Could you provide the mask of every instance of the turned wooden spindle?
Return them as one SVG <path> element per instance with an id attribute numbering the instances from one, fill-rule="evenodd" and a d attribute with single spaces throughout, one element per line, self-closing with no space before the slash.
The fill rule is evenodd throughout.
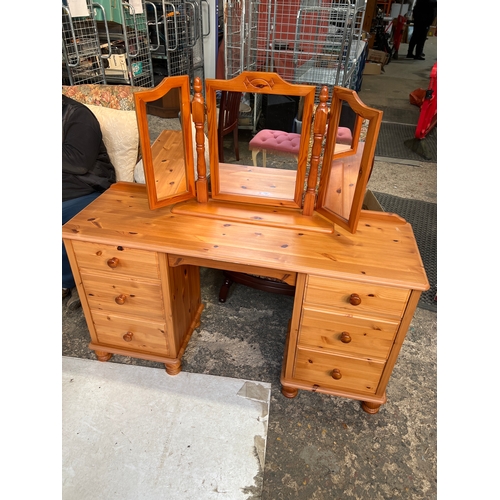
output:
<path id="1" fill-rule="evenodd" d="M 307 183 L 307 190 L 304 198 L 303 215 L 309 216 L 313 215 L 316 198 L 316 190 L 318 174 L 318 167 L 320 159 L 323 141 L 325 133 L 328 114 L 328 109 L 326 103 L 328 99 L 328 90 L 327 86 L 323 86 L 320 92 L 319 98 L 320 102 L 316 110 L 314 121 L 312 153 L 310 163 L 310 168 Z"/>
<path id="2" fill-rule="evenodd" d="M 349 303 L 354 306 L 361 304 L 361 299 L 359 295 L 355 293 L 354 293 L 350 295 L 349 299 Z"/>
<path id="3" fill-rule="evenodd" d="M 196 139 L 197 165 L 198 178 L 196 182 L 197 202 L 204 203 L 208 202 L 208 182 L 206 177 L 205 144 L 204 126 L 205 120 L 205 104 L 202 92 L 202 85 L 200 77 L 196 77 L 194 80 L 194 97 L 191 105 L 192 113 L 192 118 L 195 125 L 196 134 L 195 139 Z"/>
<path id="4" fill-rule="evenodd" d="M 107 265 L 111 268 L 115 268 L 118 266 L 119 260 L 118 258 L 114 257 L 112 258 L 111 258 L 107 261 Z"/>
<path id="5" fill-rule="evenodd" d="M 115 302 L 120 305 L 122 305 L 124 304 L 126 299 L 126 295 L 122 294 L 118 295 L 120 296 L 115 297 Z"/>
<path id="6" fill-rule="evenodd" d="M 331 375 L 333 379 L 338 380 L 342 378 L 342 375 L 339 369 L 333 369 Z"/>
<path id="7" fill-rule="evenodd" d="M 346 343 L 350 343 L 352 339 L 349 333 L 345 331 L 343 333 L 342 331 L 340 338 L 341 342 Z"/>
<path id="8" fill-rule="evenodd" d="M 133 333 L 132 332 L 128 332 L 123 335 L 123 340 L 127 342 L 128 342 L 132 341 L 133 337 Z"/>

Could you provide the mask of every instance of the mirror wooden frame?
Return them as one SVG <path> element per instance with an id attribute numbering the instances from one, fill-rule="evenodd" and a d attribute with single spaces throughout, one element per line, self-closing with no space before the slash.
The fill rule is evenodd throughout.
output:
<path id="1" fill-rule="evenodd" d="M 192 129 L 190 84 L 188 75 L 174 76 L 164 78 L 161 83 L 152 89 L 136 92 L 134 95 L 143 165 L 148 195 L 149 206 L 152 210 L 183 201 L 196 198 L 195 177 L 195 168 L 192 145 Z M 156 139 L 155 143 L 151 146 L 147 114 L 147 104 L 160 99 L 171 91 L 178 88 L 181 115 L 182 145 L 184 161 L 184 172 L 175 172 L 179 179 L 184 175 L 182 180 L 185 184 L 186 188 L 183 192 L 159 198 L 157 187 L 158 180 L 155 175 L 155 169 L 160 167 L 159 163 L 166 162 L 170 153 L 170 157 L 179 157 L 178 152 L 172 156 L 167 147 L 162 145 L 158 142 L 160 138 Z M 157 152 L 153 155 L 153 147 Z M 162 133 L 169 133 L 165 129 Z"/>
<path id="2" fill-rule="evenodd" d="M 364 105 L 354 90 L 335 86 L 332 97 L 325 149 L 323 157 L 316 209 L 318 213 L 350 232 L 354 234 L 356 231 L 368 182 L 373 166 L 376 145 L 380 129 L 383 112 L 379 110 Z M 350 148 L 341 147 L 337 148 L 335 143 L 344 102 L 348 104 L 356 116 L 352 133 L 352 140 Z M 332 169 L 336 166 L 342 168 L 341 164 L 343 159 L 347 163 L 351 158 L 357 169 L 357 160 L 356 155 L 360 156 L 359 165 L 355 178 L 349 178 L 341 174 L 343 185 L 331 185 Z M 328 201 L 334 197 L 348 197 L 349 216 L 345 217 L 332 209 Z M 362 152 L 358 152 L 360 142 L 364 143 Z M 365 133 L 364 141 L 360 141 L 361 132 Z M 363 123 L 367 119 L 368 124 L 363 131 Z M 355 183 L 354 192 L 347 194 Z"/>
<path id="3" fill-rule="evenodd" d="M 209 79 L 205 81 L 209 143 L 210 147 L 211 199 L 258 205 L 271 206 L 286 208 L 301 208 L 303 199 L 305 177 L 307 168 L 312 122 L 312 116 L 316 86 L 291 84 L 282 79 L 277 73 L 244 71 L 234 78 L 229 80 Z M 227 192 L 221 191 L 221 176 L 219 168 L 219 159 L 217 130 L 218 126 L 217 117 L 216 95 L 217 91 L 223 91 L 262 94 L 296 96 L 303 98 L 303 112 L 300 145 L 297 161 L 297 168 L 293 199 L 289 199 L 267 196 L 258 196 Z"/>

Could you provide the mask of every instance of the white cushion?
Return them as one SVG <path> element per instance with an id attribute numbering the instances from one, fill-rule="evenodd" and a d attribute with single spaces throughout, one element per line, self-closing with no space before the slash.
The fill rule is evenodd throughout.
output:
<path id="1" fill-rule="evenodd" d="M 136 114 L 135 110 L 130 111 L 118 110 L 101 106 L 90 105 L 86 105 L 93 113 L 99 121 L 105 146 L 115 169 L 117 181 L 121 181 L 134 182 L 134 171 L 137 161 L 139 145 L 139 138 Z"/>
<path id="2" fill-rule="evenodd" d="M 143 162 L 142 158 L 141 158 L 134 168 L 134 181 L 137 183 L 144 184 L 146 183 L 145 179 L 145 175 Z"/>

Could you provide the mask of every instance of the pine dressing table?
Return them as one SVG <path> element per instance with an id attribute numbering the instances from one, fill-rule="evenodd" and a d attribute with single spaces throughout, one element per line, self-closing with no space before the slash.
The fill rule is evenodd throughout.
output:
<path id="1" fill-rule="evenodd" d="M 350 195 L 350 206 L 355 212 L 355 231 L 350 230 L 348 223 L 333 225 L 325 214 L 332 206 L 330 187 L 337 182 L 332 174 L 326 181 L 322 172 L 318 192 L 314 168 L 328 123 L 323 164 L 333 166 L 343 161 L 344 181 L 349 171 L 344 149 L 336 153 L 330 134 L 335 134 L 337 115 L 332 101 L 332 112 L 304 118 L 313 124 L 304 137 L 315 136 L 310 150 L 303 155 L 303 161 L 309 163 L 307 185 L 299 164 L 295 191 L 284 203 L 265 200 L 264 204 L 233 201 L 226 191 L 217 199 L 225 167 L 215 173 L 217 150 L 210 150 L 212 189 L 208 190 L 203 154 L 198 154 L 196 180 L 190 146 L 185 148 L 186 175 L 176 201 L 152 207 L 151 187 L 154 161 L 143 148 L 150 141 L 141 137 L 147 185 L 122 182 L 116 184 L 63 226 L 63 235 L 91 338 L 89 348 L 94 350 L 99 361 L 107 361 L 115 353 L 164 363 L 168 375 L 180 373 L 182 356 L 192 334 L 202 319 L 199 267 L 209 267 L 278 279 L 295 287 L 293 312 L 289 323 L 281 375 L 282 395 L 294 398 L 300 389 L 360 400 L 366 413 L 376 413 L 386 401 L 385 390 L 421 294 L 429 285 L 411 226 L 395 214 L 361 210 L 356 189 L 364 193 L 367 179 L 357 177 L 358 184 Z M 197 151 L 203 153 L 202 120 L 204 105 L 198 92 L 184 116 L 192 116 L 196 126 Z M 167 79 L 181 94 L 188 88 L 187 81 Z M 210 108 L 214 103 L 207 97 L 210 133 L 215 125 Z M 142 93 L 149 100 L 158 99 L 158 89 Z M 216 84 L 224 87 L 225 83 L 207 80 L 208 97 Z M 186 121 L 183 138 L 190 144 L 190 123 Z M 246 74 L 247 82 L 264 79 L 262 74 Z M 355 175 L 368 175 L 370 169 L 358 166 Z M 373 151 L 364 158 L 371 166 Z M 363 149 L 374 147 L 367 139 Z M 142 114 L 138 105 L 139 127 Z M 353 135 L 359 138 L 358 126 Z M 300 197 L 299 206 L 293 206 Z"/>

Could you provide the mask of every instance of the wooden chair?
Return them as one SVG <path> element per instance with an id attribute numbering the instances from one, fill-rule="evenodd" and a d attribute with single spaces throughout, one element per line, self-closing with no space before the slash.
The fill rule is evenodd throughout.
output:
<path id="1" fill-rule="evenodd" d="M 219 302 L 225 303 L 230 288 L 233 283 L 237 283 L 256 289 L 267 292 L 291 296 L 294 296 L 295 292 L 295 286 L 290 285 L 277 279 L 268 278 L 239 272 L 227 271 L 223 271 L 224 282 L 219 291 Z"/>
<path id="2" fill-rule="evenodd" d="M 241 92 L 232 92 L 222 91 L 221 94 L 218 129 L 218 140 L 219 162 L 224 163 L 223 137 L 232 132 L 233 134 L 234 149 L 236 160 L 239 161 L 238 128 L 239 109 L 242 95 Z"/>

